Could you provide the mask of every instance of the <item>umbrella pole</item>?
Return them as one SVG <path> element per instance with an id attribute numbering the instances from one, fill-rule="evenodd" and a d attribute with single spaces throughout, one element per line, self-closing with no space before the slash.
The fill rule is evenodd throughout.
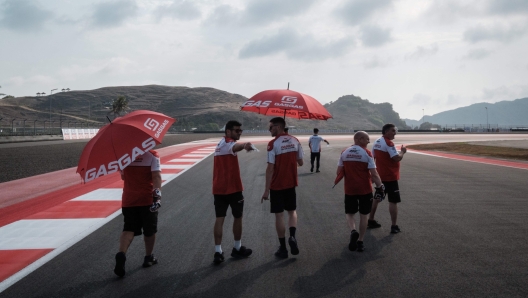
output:
<path id="1" fill-rule="evenodd" d="M 288 81 L 288 85 L 287 90 L 289 90 L 289 85 L 290 83 Z"/>

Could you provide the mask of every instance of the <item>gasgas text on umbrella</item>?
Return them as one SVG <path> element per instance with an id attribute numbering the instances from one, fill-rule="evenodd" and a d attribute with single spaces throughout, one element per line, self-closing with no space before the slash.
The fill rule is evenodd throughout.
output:
<path id="1" fill-rule="evenodd" d="M 85 178 L 85 182 L 88 182 L 94 179 L 104 175 L 111 174 L 123 169 L 129 165 L 134 160 L 139 156 L 152 149 L 156 146 L 155 140 L 151 137 L 142 142 L 142 149 L 135 147 L 132 150 L 131 157 L 127 152 L 121 157 L 118 160 L 112 161 L 106 167 L 103 163 L 97 171 L 95 167 L 90 169 L 86 171 Z"/>

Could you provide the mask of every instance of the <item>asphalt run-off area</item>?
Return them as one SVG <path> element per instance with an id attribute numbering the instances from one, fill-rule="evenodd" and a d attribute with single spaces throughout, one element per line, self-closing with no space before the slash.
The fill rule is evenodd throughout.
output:
<path id="1" fill-rule="evenodd" d="M 403 232 L 390 235 L 390 218 L 386 200 L 379 205 L 376 217 L 383 227 L 367 231 L 364 252 L 348 251 L 349 231 L 345 220 L 343 182 L 332 189 L 339 156 L 342 150 L 353 143 L 351 135 L 321 135 L 331 143 L 322 147 L 320 173 L 310 173 L 308 136 L 299 136 L 305 152 L 304 166 L 300 167 L 297 197 L 299 255 L 277 260 L 273 254 L 279 245 L 269 202 L 260 203 L 265 181 L 267 136 L 242 136 L 242 142 L 253 142 L 260 151 L 238 153 L 245 197 L 242 244 L 254 251 L 250 258 L 238 260 L 228 257 L 233 246 L 232 217 L 229 211 L 225 221 L 222 247 L 227 260 L 217 267 L 212 264 L 214 251 L 213 226 L 215 219 L 212 190 L 213 151 L 219 137 L 161 148 L 163 196 L 159 217 L 157 240 L 154 252 L 160 263 L 150 268 L 142 268 L 144 250 L 142 238 L 136 237 L 127 254 L 126 276 L 120 279 L 112 273 L 123 221 L 120 211 L 121 181 L 117 175 L 109 175 L 82 185 L 74 167 L 0 184 L 0 297 L 357 297 L 528 297 L 528 195 L 526 184 L 528 180 L 528 163 L 455 155 L 437 155 L 409 150 L 402 160 L 400 186 L 402 201 L 399 205 L 398 224 Z M 527 134 L 398 134 L 394 141 L 399 149 L 402 144 L 528 140 Z M 37 157 L 47 145 L 33 144 L 19 153 Z M 380 134 L 370 134 L 373 143 Z M 27 158 L 14 155 L 13 160 Z"/>

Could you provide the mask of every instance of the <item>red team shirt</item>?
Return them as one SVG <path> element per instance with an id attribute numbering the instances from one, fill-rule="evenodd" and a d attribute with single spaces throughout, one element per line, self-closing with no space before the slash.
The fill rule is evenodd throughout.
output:
<path id="1" fill-rule="evenodd" d="M 267 150 L 268 150 L 268 163 L 274 164 L 274 170 L 270 187 L 273 190 L 282 190 L 296 187 L 298 185 L 297 174 L 297 160 L 303 158 L 303 151 L 300 142 L 293 136 L 286 134 L 281 134 L 271 141 L 269 142 Z"/>
<path id="2" fill-rule="evenodd" d="M 352 145 L 352 146 L 344 150 L 341 155 L 337 166 L 342 166 L 344 170 L 344 179 L 345 195 L 364 195 L 372 193 L 372 183 L 370 170 L 377 167 L 370 151 L 357 145 Z"/>
<path id="3" fill-rule="evenodd" d="M 124 185 L 122 197 L 122 207 L 147 206 L 152 205 L 153 199 L 152 195 L 153 189 L 152 172 L 161 172 L 160 159 L 156 151 L 152 150 L 140 156 L 133 162 L 123 170 L 124 180 Z"/>
<path id="4" fill-rule="evenodd" d="M 373 151 L 376 164 L 378 172 L 382 181 L 395 181 L 399 180 L 399 175 L 400 163 L 393 160 L 392 157 L 393 157 L 399 154 L 393 142 L 389 140 L 384 137 L 380 137 L 380 138 L 376 140 L 373 147 Z"/>
<path id="5" fill-rule="evenodd" d="M 215 151 L 214 156 L 213 188 L 213 194 L 218 195 L 225 195 L 243 191 L 238 160 L 237 153 L 233 151 L 233 147 L 236 143 L 233 139 L 224 137 L 218 144 Z"/>

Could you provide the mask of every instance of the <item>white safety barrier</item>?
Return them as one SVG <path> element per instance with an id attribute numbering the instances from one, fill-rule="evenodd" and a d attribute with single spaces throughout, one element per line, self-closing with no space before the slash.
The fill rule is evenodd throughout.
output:
<path id="1" fill-rule="evenodd" d="M 99 129 L 62 129 L 63 137 L 64 140 L 85 139 L 90 139 L 92 138 L 98 133 Z"/>

